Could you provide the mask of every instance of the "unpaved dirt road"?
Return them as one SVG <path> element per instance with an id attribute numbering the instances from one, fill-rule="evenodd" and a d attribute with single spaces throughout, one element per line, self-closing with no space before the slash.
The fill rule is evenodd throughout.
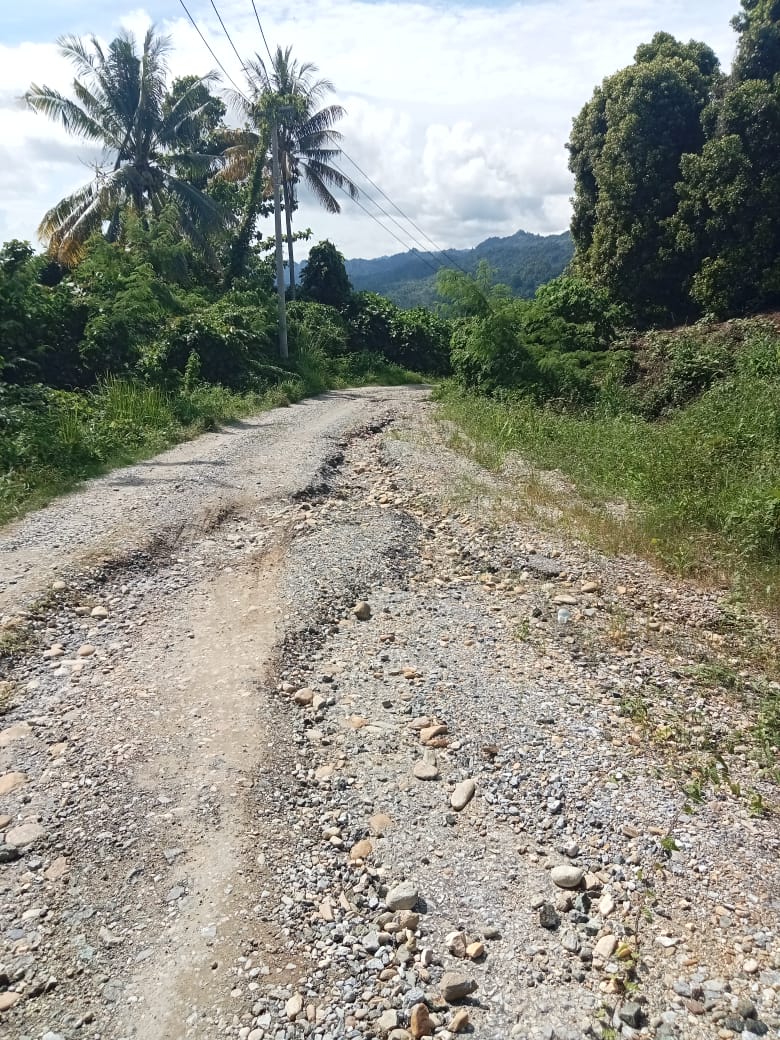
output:
<path id="1" fill-rule="evenodd" d="M 769 620 L 728 609 L 716 595 L 670 579 L 637 560 L 606 558 L 555 530 L 506 483 L 451 451 L 422 388 L 333 393 L 206 437 L 97 481 L 0 534 L 0 1034 L 18 1040 L 267 1040 L 478 1036 L 488 1038 L 776 1036 L 780 1020 L 780 829 L 776 820 L 778 758 L 759 723 L 780 692 L 766 672 L 777 634 Z"/>

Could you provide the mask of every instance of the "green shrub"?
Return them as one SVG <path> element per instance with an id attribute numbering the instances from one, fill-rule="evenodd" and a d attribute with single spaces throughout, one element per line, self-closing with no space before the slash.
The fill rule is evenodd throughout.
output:
<path id="1" fill-rule="evenodd" d="M 346 322 L 339 311 L 332 307 L 321 303 L 304 301 L 295 301 L 288 306 L 288 337 L 291 351 L 311 348 L 317 350 L 330 357 L 342 355 L 348 352 L 348 331 Z"/>
<path id="2" fill-rule="evenodd" d="M 538 289 L 533 301 L 510 300 L 495 287 L 471 282 L 464 275 L 440 280 L 442 288 L 470 314 L 455 321 L 451 339 L 451 360 L 453 373 L 465 388 L 487 394 L 524 393 L 538 400 L 555 400 L 565 405 L 590 403 L 597 398 L 600 384 L 613 375 L 619 360 L 610 349 L 616 338 L 621 311 L 611 303 L 607 294 L 578 278 L 563 276 Z"/>
<path id="3" fill-rule="evenodd" d="M 348 332 L 348 348 L 350 353 L 362 354 L 367 352 L 379 354 L 391 362 L 410 369 L 444 375 L 448 370 L 449 324 L 421 309 L 404 311 L 388 300 L 374 293 L 362 292 L 354 294 L 346 313 Z"/>
<path id="4" fill-rule="evenodd" d="M 489 311 L 485 317 L 469 317 L 456 320 L 451 342 L 451 365 L 456 379 L 467 389 L 490 395 L 503 390 L 532 390 L 541 380 L 540 372 L 523 337 L 517 314 L 523 304 L 516 304 Z"/>
<path id="5" fill-rule="evenodd" d="M 0 248 L 0 380 L 18 385 L 44 382 L 57 387 L 82 385 L 89 380 L 78 351 L 87 318 L 87 311 L 81 298 L 70 283 L 62 281 L 61 275 L 46 258 L 35 256 L 27 242 L 11 241 Z"/>
<path id="6" fill-rule="evenodd" d="M 276 351 L 276 320 L 268 300 L 252 300 L 249 294 L 231 293 L 215 303 L 172 320 L 146 353 L 145 366 L 150 376 L 162 382 L 169 381 L 172 373 L 183 374 L 190 358 L 194 353 L 199 359 L 201 377 L 205 382 L 221 384 L 234 390 L 263 385 L 262 365 L 273 357 Z"/>

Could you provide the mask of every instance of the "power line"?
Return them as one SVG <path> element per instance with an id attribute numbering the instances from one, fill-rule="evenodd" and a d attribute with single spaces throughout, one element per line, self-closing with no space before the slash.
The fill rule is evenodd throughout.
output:
<path id="1" fill-rule="evenodd" d="M 352 197 L 347 190 L 338 186 L 345 196 L 358 206 L 362 210 L 384 230 L 391 235 L 403 246 L 405 250 L 409 250 L 409 245 L 396 234 L 392 230 L 382 223 L 376 215 L 372 213 L 357 199 Z M 426 255 L 418 250 L 412 247 L 411 251 L 415 253 L 436 275 L 441 268 L 436 267 L 428 260 Z M 370 200 L 376 204 L 375 200 Z"/>
<path id="2" fill-rule="evenodd" d="M 214 0 L 210 0 L 213 9 L 216 15 L 224 33 L 232 49 L 236 56 L 243 71 L 247 73 L 246 66 L 237 49 L 223 20 Z"/>
<path id="3" fill-rule="evenodd" d="M 373 181 L 353 158 L 342 148 L 340 152 L 386 200 L 419 234 L 434 246 L 435 251 L 439 253 L 460 270 L 464 274 L 471 276 L 471 272 L 467 271 L 458 261 L 444 250 L 407 215 L 383 190 L 380 186 Z"/>
<path id="4" fill-rule="evenodd" d="M 267 52 L 272 66 L 273 64 L 273 59 L 262 25 L 256 5 L 255 0 L 251 0 L 252 5 L 259 29 Z"/>
<path id="5" fill-rule="evenodd" d="M 208 50 L 215 62 L 227 79 L 233 86 L 238 94 L 250 105 L 249 101 L 225 68 L 206 39 L 186 5 L 184 0 L 179 0 L 179 2 L 193 26 Z"/>
<path id="6" fill-rule="evenodd" d="M 430 251 L 423 246 L 422 242 L 412 234 L 390 213 L 374 198 L 366 192 L 363 192 L 366 196 L 377 208 L 382 214 L 392 221 L 395 226 L 414 243 L 414 245 L 420 247 L 420 252 L 428 255 L 432 255 Z M 334 168 L 346 178 L 346 175 L 340 167 L 334 163 Z"/>
<path id="7" fill-rule="evenodd" d="M 392 207 L 428 241 L 433 245 L 436 251 L 456 266 L 465 274 L 469 275 L 469 272 L 437 245 L 435 241 L 428 235 L 372 180 L 352 157 L 342 149 L 338 150 L 387 201 Z M 188 17 L 219 67 L 241 96 L 249 103 L 248 100 L 219 60 L 190 13 L 183 0 L 179 0 Z M 349 198 L 363 211 L 407 250 L 410 248 L 407 241 L 401 238 L 344 189 L 340 188 L 344 193 Z M 404 235 L 418 246 L 422 246 L 421 242 L 405 228 L 376 199 L 364 192 L 366 196 L 381 213 L 395 224 Z M 233 41 L 216 5 L 215 0 L 209 0 L 220 23 L 221 27 L 243 70 L 248 74 L 246 67 Z M 436 274 L 439 269 L 428 258 L 431 254 L 429 250 L 416 248 L 413 244 L 411 251 Z M 270 62 L 273 63 L 273 57 L 264 32 L 255 0 L 251 0 L 253 10 Z M 343 171 L 336 167 L 344 177 Z"/>

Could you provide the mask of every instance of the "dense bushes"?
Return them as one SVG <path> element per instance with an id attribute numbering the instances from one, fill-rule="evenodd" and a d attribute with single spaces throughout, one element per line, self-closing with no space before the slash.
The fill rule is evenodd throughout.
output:
<path id="1" fill-rule="evenodd" d="M 265 390 L 281 378 L 277 358 L 277 305 L 270 282 L 260 267 L 258 278 L 241 282 L 226 292 L 211 281 L 188 245 L 164 221 L 149 228 L 133 225 L 127 243 L 121 246 L 97 236 L 90 241 L 84 259 L 72 272 L 56 271 L 24 243 L 10 242 L 0 254 L 0 379 L 11 385 L 43 384 L 60 389 L 87 388 L 109 375 L 144 380 L 169 390 L 178 387 L 191 357 L 202 381 L 240 390 Z M 449 326 L 425 311 L 404 312 L 380 297 L 348 292 L 341 309 L 312 299 L 291 303 L 288 317 L 291 352 L 314 349 L 327 358 L 374 353 L 399 366 L 429 371 L 447 370 Z M 320 265 L 318 286 L 331 284 Z"/>
<path id="2" fill-rule="evenodd" d="M 464 387 L 483 393 L 498 394 L 506 391 L 526 394 L 538 400 L 554 400 L 583 403 L 594 398 L 598 381 L 625 361 L 624 355 L 611 349 L 616 340 L 620 311 L 611 304 L 606 293 L 577 278 L 562 276 L 538 290 L 533 300 L 514 300 L 495 288 L 478 290 L 479 284 L 449 273 L 440 286 L 463 316 L 456 320 L 451 343 L 451 361 L 454 374 Z"/>
<path id="3" fill-rule="evenodd" d="M 344 258 L 330 242 L 324 241 L 313 248 L 301 279 L 301 294 L 309 307 L 297 302 L 291 309 L 292 318 L 301 322 L 303 335 L 314 340 L 332 356 L 348 353 L 363 354 L 367 352 L 377 353 L 392 363 L 408 368 L 433 374 L 445 374 L 449 368 L 449 324 L 422 308 L 403 310 L 382 296 L 369 292 L 353 293 L 346 272 Z M 327 317 L 322 307 L 336 308 L 343 320 L 343 324 L 336 321 L 333 314 Z M 310 309 L 317 304 L 321 310 Z"/>
<path id="4" fill-rule="evenodd" d="M 246 292 L 231 291 L 216 302 L 172 319 L 144 354 L 148 373 L 159 383 L 175 381 L 183 375 L 189 358 L 197 357 L 199 375 L 204 381 L 238 389 L 253 387 L 259 389 L 268 383 L 265 371 L 276 350 L 276 314 L 268 298 Z"/>
<path id="5" fill-rule="evenodd" d="M 450 328 L 447 323 L 422 308 L 405 311 L 384 298 L 373 293 L 363 292 L 354 294 L 345 312 L 349 331 L 348 348 L 351 352 L 375 351 L 394 363 L 410 368 L 435 374 L 444 374 L 448 368 Z"/>
<path id="6" fill-rule="evenodd" d="M 634 550 L 645 551 L 686 573 L 705 573 L 739 583 L 745 576 L 774 604 L 780 594 L 780 330 L 764 319 L 694 327 L 649 335 L 631 342 L 633 363 L 621 366 L 626 378 L 597 378 L 593 367 L 588 369 L 591 391 L 587 405 L 545 401 L 529 391 L 477 396 L 452 387 L 445 391 L 447 415 L 464 428 L 484 459 L 500 460 L 507 451 L 515 450 L 542 468 L 559 470 L 573 479 L 585 497 L 610 502 L 622 497 L 631 507 L 624 522 L 609 513 L 605 527 Z M 454 350 L 453 363 L 457 370 L 461 364 Z"/>
<path id="7" fill-rule="evenodd" d="M 52 267 L 45 258 L 35 256 L 27 243 L 13 241 L 5 244 L 0 252 L 0 381 L 23 383 L 46 382 L 53 386 L 80 385 L 85 378 L 79 350 L 87 318 L 87 310 L 71 284 L 43 284 L 43 279 L 50 280 Z"/>
<path id="8" fill-rule="evenodd" d="M 285 404 L 332 387 L 370 383 L 403 383 L 417 378 L 409 370 L 410 365 L 429 370 L 446 364 L 449 329 L 425 313 L 406 315 L 380 300 L 349 299 L 344 310 L 313 301 L 294 302 L 289 309 L 290 359 L 283 363 L 278 357 L 276 300 L 266 266 L 258 261 L 251 276 L 226 290 L 171 223 L 163 217 L 147 226 L 131 222 L 122 245 L 94 236 L 80 264 L 69 273 L 34 253 L 25 243 L 7 243 L 0 255 L 0 521 L 103 469 L 153 451 L 220 421 L 264 407 Z"/>

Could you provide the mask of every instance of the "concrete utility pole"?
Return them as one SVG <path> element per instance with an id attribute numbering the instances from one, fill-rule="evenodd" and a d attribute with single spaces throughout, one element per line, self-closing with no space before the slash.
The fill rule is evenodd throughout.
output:
<path id="1" fill-rule="evenodd" d="M 279 317 L 279 352 L 282 359 L 288 359 L 286 308 L 282 231 L 281 194 L 280 190 L 281 182 L 278 143 L 278 132 L 277 117 L 274 113 L 271 138 L 272 156 L 272 170 L 274 201 L 275 225 L 276 271 Z"/>

